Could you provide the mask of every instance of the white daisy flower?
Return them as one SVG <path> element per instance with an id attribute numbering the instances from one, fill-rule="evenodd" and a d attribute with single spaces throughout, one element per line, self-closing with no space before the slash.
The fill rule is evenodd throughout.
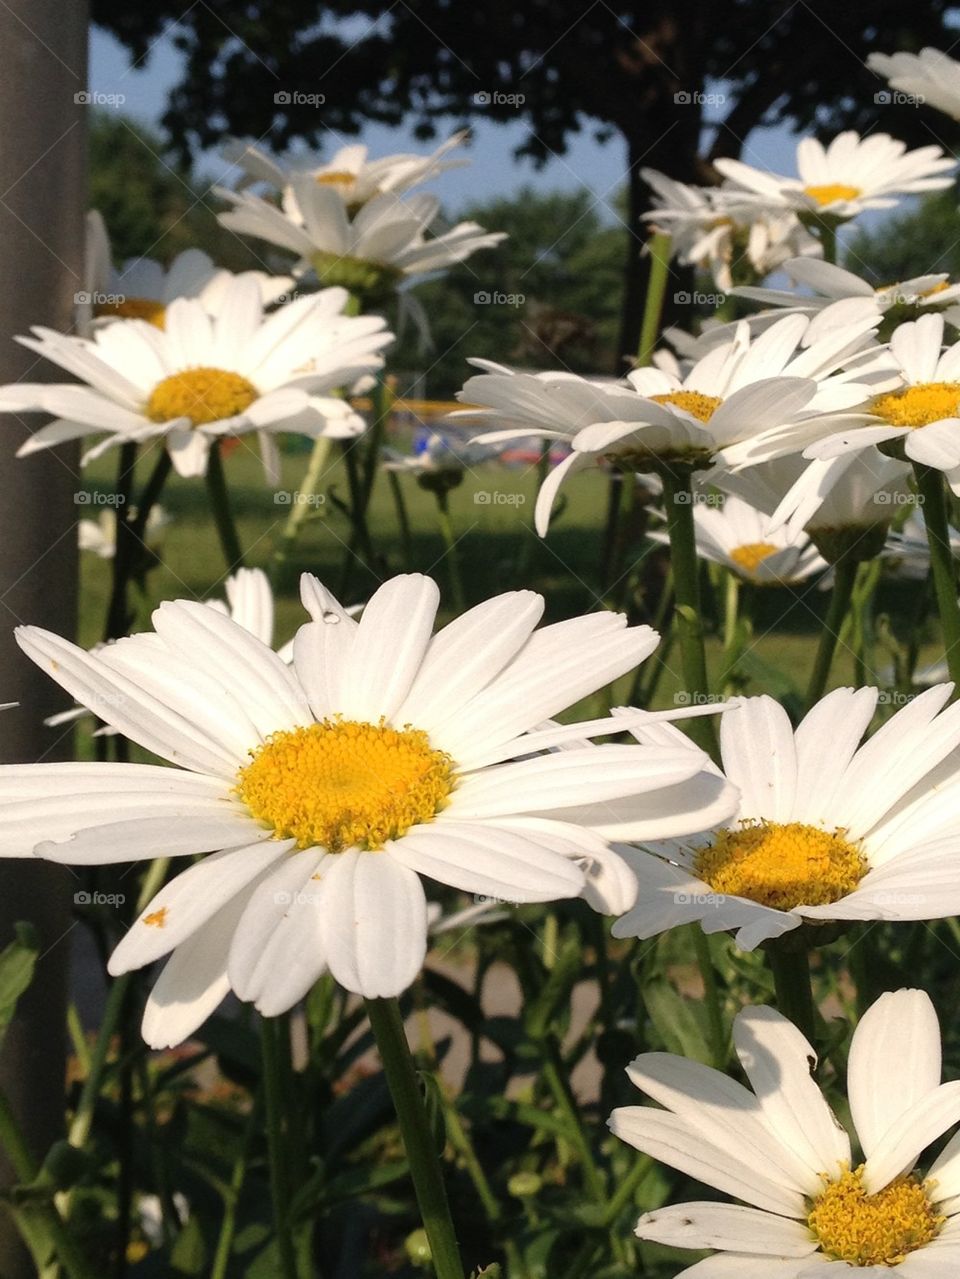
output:
<path id="1" fill-rule="evenodd" d="M 412 442 L 412 452 L 407 454 L 388 447 L 383 448 L 384 469 L 398 473 L 411 474 L 419 478 L 438 476 L 462 476 L 463 472 L 499 456 L 503 447 L 493 444 L 478 443 L 466 433 L 451 427 L 441 431 L 430 428 L 415 433 Z"/>
<path id="2" fill-rule="evenodd" d="M 687 1202 L 644 1213 L 635 1229 L 639 1238 L 678 1248 L 718 1250 L 716 1254 L 682 1271 L 676 1279 L 833 1279 L 840 1274 L 881 1276 L 900 1275 L 905 1279 L 952 1279 L 960 1267 L 960 1140 L 955 1136 L 924 1175 L 915 1166 L 925 1150 L 960 1120 L 960 1081 L 942 1083 L 941 1038 L 935 1009 L 925 992 L 906 989 L 882 995 L 861 1018 L 851 1041 L 847 1078 L 850 1113 L 862 1161 L 854 1157 L 854 1144 L 811 1075 L 817 1054 L 798 1029 L 771 1007 L 743 1009 L 734 1023 L 734 1042 L 749 1088 L 716 1070 L 668 1053 L 642 1053 L 626 1070 L 632 1082 L 658 1105 L 621 1107 L 609 1117 L 611 1131 L 635 1148 L 739 1202 Z"/>
<path id="3" fill-rule="evenodd" d="M 941 51 L 931 47 L 925 47 L 917 54 L 901 51 L 891 54 L 871 53 L 867 60 L 868 68 L 886 79 L 893 89 L 912 96 L 920 103 L 929 105 L 955 119 L 960 119 L 960 64 Z"/>
<path id="4" fill-rule="evenodd" d="M 297 254 L 301 271 L 311 266 L 321 284 L 338 284 L 380 299 L 411 278 L 446 268 L 504 240 L 505 232 L 490 233 L 474 222 L 462 222 L 445 232 L 429 237 L 425 234 L 440 212 L 439 200 L 423 193 L 401 201 L 393 192 L 373 197 L 353 217 L 338 190 L 315 181 L 309 174 L 292 175 L 280 207 L 250 192 L 219 191 L 235 207 L 218 215 L 220 222 L 233 231 L 252 235 Z"/>
<path id="5" fill-rule="evenodd" d="M 772 322 L 778 316 L 786 313 L 805 314 L 813 317 L 809 336 L 820 336 L 834 326 L 849 323 L 851 319 L 871 317 L 877 326 L 887 317 L 903 321 L 927 310 L 943 311 L 946 321 L 960 328 L 960 283 L 951 281 L 947 273 L 934 273 L 878 287 L 851 271 L 827 262 L 796 258 L 783 262 L 783 270 L 797 284 L 814 291 L 810 294 L 799 294 L 794 291 L 743 286 L 731 290 L 737 295 L 759 302 L 772 309 L 750 318 L 751 328 L 759 322 Z"/>
<path id="6" fill-rule="evenodd" d="M 911 580 L 925 580 L 930 570 L 930 550 L 925 520 L 921 511 L 914 510 L 900 530 L 891 534 L 886 544 L 885 555 L 892 562 L 891 566 L 896 575 Z M 950 552 L 960 562 L 960 531 L 948 525 Z M 930 679 L 930 673 L 926 670 L 922 683 L 937 682 Z M 944 674 L 941 678 L 948 679 L 948 675 Z"/>
<path id="7" fill-rule="evenodd" d="M 806 448 L 804 456 L 830 459 L 871 446 L 901 440 L 905 458 L 943 472 L 952 490 L 960 495 L 960 340 L 943 350 L 944 316 L 931 314 L 899 326 L 892 336 L 889 350 L 898 375 L 894 388 L 872 397 L 840 432 L 830 432 Z"/>
<path id="8" fill-rule="evenodd" d="M 951 185 L 955 161 L 935 145 L 907 151 L 905 143 L 880 132 L 862 138 L 853 130 L 836 135 L 826 148 L 816 138 L 804 137 L 798 144 L 795 157 L 799 178 L 790 178 L 762 171 L 734 158 L 717 158 L 715 168 L 736 187 L 757 193 L 772 204 L 821 220 L 824 216 L 842 220 L 853 218 L 867 209 L 893 208 L 903 194 L 945 189 Z"/>
<path id="9" fill-rule="evenodd" d="M 960 754 L 960 704 L 947 705 L 954 685 L 947 683 L 928 690 L 898 711 L 862 745 L 858 745 L 875 712 L 880 690 L 840 688 L 820 700 L 794 731 L 785 710 L 768 696 L 746 698 L 721 717 L 720 744 L 725 777 L 741 790 L 741 806 L 732 821 L 692 839 L 666 843 L 628 856 L 640 884 L 637 904 L 613 926 L 614 936 L 649 938 L 685 922 L 699 921 L 706 932 L 734 930 L 741 949 L 751 949 L 808 921 L 929 920 L 960 913 Z"/>
<path id="10" fill-rule="evenodd" d="M 275 432 L 291 431 L 312 436 L 357 434 L 364 420 L 333 392 L 363 373 L 383 366 L 378 352 L 393 339 L 379 316 L 345 316 L 348 295 L 340 288 L 297 299 L 265 317 L 259 289 L 254 281 L 237 278 L 228 283 L 221 313 L 212 318 L 198 299 L 177 299 L 167 309 L 163 332 L 143 320 L 117 321 L 97 330 L 91 340 L 39 328 L 19 342 L 79 378 L 82 384 L 13 383 L 0 388 L 0 412 L 49 412 L 57 419 L 39 429 L 20 447 L 18 457 L 94 432 L 107 435 L 85 454 L 85 463 L 115 445 L 162 438 L 180 476 L 203 475 L 211 445 L 219 438 L 257 431 L 268 477 L 276 478 Z"/>
<path id="11" fill-rule="evenodd" d="M 744 268 L 756 278 L 764 277 L 798 254 L 821 255 L 822 247 L 793 212 L 771 208 L 760 197 L 723 187 L 701 188 L 676 181 L 653 169 L 642 169 L 641 175 L 655 193 L 655 205 L 642 216 L 656 228 L 672 236 L 671 252 L 684 264 L 709 270 L 718 288 L 726 292 L 732 290 L 737 274 L 743 279 Z"/>
<path id="12" fill-rule="evenodd" d="M 167 268 L 152 258 L 129 258 L 115 269 L 107 228 L 100 213 L 92 210 L 87 216 L 86 237 L 85 287 L 78 317 L 82 326 L 93 320 L 105 322 L 118 318 L 140 318 L 163 328 L 166 307 L 178 297 L 198 298 L 211 315 L 219 315 L 231 280 L 238 278 L 254 280 L 259 289 L 263 305 L 267 307 L 282 299 L 293 288 L 293 277 L 258 271 L 243 272 L 238 275 L 215 266 L 208 254 L 196 249 L 188 249 L 177 255 Z"/>
<path id="13" fill-rule="evenodd" d="M 227 161 L 240 167 L 244 175 L 243 185 L 262 181 L 281 192 L 289 188 L 294 177 L 308 177 L 317 184 L 334 189 L 350 209 L 356 209 L 377 196 L 389 193 L 398 195 L 449 170 L 470 164 L 465 157 L 448 158 L 450 152 L 463 145 L 468 135 L 466 129 L 455 133 L 431 154 L 399 153 L 371 159 L 366 145 L 352 144 L 339 148 L 325 164 L 311 166 L 283 166 L 262 149 L 235 139 L 229 141 L 222 154 Z"/>
<path id="14" fill-rule="evenodd" d="M 78 521 L 78 545 L 80 550 L 89 552 L 102 559 L 114 559 L 116 552 L 117 524 L 116 510 L 111 507 L 103 510 L 96 520 L 85 518 Z M 171 522 L 170 517 L 158 504 L 150 510 L 144 531 L 144 543 L 152 550 L 158 546 L 162 530 Z M 137 508 L 132 508 L 130 517 L 135 517 Z"/>
<path id="15" fill-rule="evenodd" d="M 823 551 L 827 546 L 842 547 L 862 560 L 880 553 L 893 520 L 904 505 L 915 500 L 910 489 L 911 469 L 907 464 L 881 454 L 875 446 L 833 459 L 808 461 L 795 454 L 755 466 L 710 472 L 709 481 L 725 492 L 739 496 L 771 517 L 771 526 L 794 538 L 805 531 Z M 833 563 L 836 554 L 827 556 Z"/>
<path id="16" fill-rule="evenodd" d="M 94 655 L 36 627 L 19 631 L 21 647 L 71 694 L 131 740 L 176 766 L 79 763 L 0 768 L 0 854 L 88 864 L 210 853 L 166 885 L 133 925 L 109 961 L 115 975 L 171 955 L 147 1003 L 143 1035 L 155 1047 L 177 1043 L 193 1031 L 231 989 L 269 1016 L 289 1008 L 306 993 L 325 966 L 346 989 L 371 997 L 395 996 L 414 980 L 425 958 L 428 912 L 421 875 L 464 891 L 519 904 L 586 895 L 609 911 L 634 897 L 635 882 L 609 840 L 696 830 L 730 812 L 737 799 L 686 738 L 666 746 L 608 745 L 559 750 L 566 743 L 614 733 L 623 721 L 609 718 L 564 727 L 543 722 L 643 662 L 659 641 L 650 627 L 626 628 L 626 618 L 603 611 L 536 630 L 545 602 L 530 591 L 503 594 L 469 611 L 432 636 L 439 591 L 428 577 L 399 576 L 379 588 L 356 623 L 315 579 L 305 575 L 301 591 L 313 619 L 295 635 L 293 667 L 234 621 L 199 603 L 165 603 L 154 613 L 155 632 L 122 639 Z"/>
<path id="17" fill-rule="evenodd" d="M 702 494 L 696 494 L 693 513 L 697 551 L 700 556 L 729 570 L 752 585 L 775 586 L 794 584 L 827 571 L 828 566 L 803 531 L 793 534 L 783 527 L 775 528 L 770 517 L 740 498 L 730 495 L 721 503 L 704 501 Z M 648 534 L 652 540 L 669 545 L 666 531 L 654 530 Z"/>
<path id="18" fill-rule="evenodd" d="M 847 411 L 862 404 L 873 384 L 889 385 L 890 379 L 872 346 L 873 329 L 869 323 L 854 325 L 803 348 L 802 343 L 810 321 L 792 315 L 752 339 L 747 323 L 738 324 L 732 339 L 712 349 L 683 374 L 661 366 L 634 369 L 623 382 L 592 381 L 567 373 L 519 373 L 487 361 L 470 361 L 486 371 L 469 379 L 457 397 L 481 408 L 466 410 L 464 415 L 510 422 L 509 429 L 479 437 L 483 442 L 532 434 L 570 442 L 571 454 L 553 470 L 539 492 L 536 511 L 537 531 L 545 533 L 558 488 L 567 476 L 604 458 L 640 472 L 662 465 L 687 464 L 703 468 L 718 463 L 759 462 L 782 453 L 799 452 L 807 441 L 824 433 L 824 423 L 844 421 Z M 779 442 L 786 431 L 788 443 Z"/>

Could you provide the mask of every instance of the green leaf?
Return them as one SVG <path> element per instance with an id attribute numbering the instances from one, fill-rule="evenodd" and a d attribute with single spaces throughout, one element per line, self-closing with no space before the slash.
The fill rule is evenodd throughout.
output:
<path id="1" fill-rule="evenodd" d="M 647 1011 L 667 1051 L 673 1052 L 708 1065 L 712 1063 L 712 1055 L 707 1036 L 702 1007 L 682 998 L 669 982 L 664 979 L 651 980 L 643 992 Z"/>
<path id="2" fill-rule="evenodd" d="M 0 1044 L 13 1017 L 20 997 L 29 986 L 32 980 L 40 947 L 39 936 L 31 923 L 19 922 L 14 925 L 16 937 L 0 954 Z"/>

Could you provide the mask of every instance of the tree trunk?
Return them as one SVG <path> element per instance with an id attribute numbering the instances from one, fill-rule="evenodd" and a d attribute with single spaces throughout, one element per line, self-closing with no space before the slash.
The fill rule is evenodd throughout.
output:
<path id="1" fill-rule="evenodd" d="M 37 323 L 64 330 L 71 326 L 75 294 L 83 288 L 83 216 L 86 202 L 85 147 L 87 105 L 77 97 L 86 91 L 87 13 L 85 0 L 7 0 L 0 8 L 0 42 L 5 69 L 0 81 L 0 113 L 5 129 L 0 171 L 0 382 L 42 380 L 50 371 L 11 338 Z M 13 415 L 0 416 L 0 701 L 18 700 L 20 707 L 0 714 L 0 759 L 6 762 L 61 758 L 69 753 L 70 738 L 42 726 L 43 716 L 64 706 L 64 696 L 47 676 L 19 653 L 11 630 L 17 623 L 32 622 L 70 636 L 74 629 L 76 590 L 75 492 L 81 487 L 74 448 L 20 460 L 13 457 L 28 428 Z M 0 1079 L 34 1155 L 40 1159 L 62 1131 L 64 1114 L 65 1022 L 72 875 L 65 868 L 19 860 L 0 861 L 0 946 L 8 944 L 15 920 L 31 920 L 40 932 L 42 947 L 34 983 L 23 999 L 0 1056 Z M 35 1272 L 5 1215 L 0 1215 L 0 1274 L 5 1279 L 29 1279 Z M 0 1164 L 0 1186 L 9 1184 L 10 1170 Z"/>

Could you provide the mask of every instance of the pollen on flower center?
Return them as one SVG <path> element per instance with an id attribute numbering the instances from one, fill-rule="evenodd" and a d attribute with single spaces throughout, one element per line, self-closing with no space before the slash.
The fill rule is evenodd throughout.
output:
<path id="1" fill-rule="evenodd" d="M 941 383 L 921 383 L 875 397 L 870 406 L 870 411 L 894 426 L 922 427 L 937 421 L 960 416 L 960 383 L 945 382 Z"/>
<path id="2" fill-rule="evenodd" d="M 853 1171 L 847 1171 L 838 1180 L 830 1181 L 814 1202 L 807 1221 L 828 1257 L 857 1267 L 898 1265 L 910 1253 L 930 1243 L 939 1233 L 946 1218 L 937 1213 L 922 1184 L 913 1177 L 900 1177 L 874 1195 L 868 1195 L 862 1181 L 863 1167 Z"/>
<path id="3" fill-rule="evenodd" d="M 695 862 L 695 873 L 718 892 L 744 897 L 774 909 L 788 910 L 798 905 L 825 905 L 839 900 L 854 889 L 868 869 L 866 860 L 856 845 L 846 840 L 840 830 L 832 832 L 801 823 L 782 824 L 760 820 L 720 831 L 711 844 L 700 851 Z"/>
<path id="4" fill-rule="evenodd" d="M 257 389 L 243 376 L 234 372 L 210 367 L 196 367 L 168 376 L 154 387 L 147 402 L 145 413 L 150 420 L 162 423 L 181 417 L 188 417 L 194 426 L 206 424 L 226 419 L 241 413 L 260 396 Z"/>
<path id="5" fill-rule="evenodd" d="M 134 319 L 142 319 L 161 329 L 165 328 L 165 305 L 157 300 L 139 297 L 126 297 L 121 301 L 96 303 L 94 310 L 97 317 L 110 317 Z"/>
<path id="6" fill-rule="evenodd" d="M 431 748 L 427 734 L 414 728 L 395 729 L 382 722 L 376 724 L 336 718 L 272 735 L 252 753 L 251 761 L 238 772 L 237 792 L 258 822 L 273 828 L 276 839 L 295 839 L 299 847 L 319 846 L 335 852 L 352 847 L 374 850 L 406 833 L 413 825 L 431 821 L 444 805 L 454 785 L 453 762 L 447 754 Z"/>
<path id="7" fill-rule="evenodd" d="M 315 174 L 315 181 L 321 185 L 352 187 L 356 179 L 356 175 L 350 171 L 342 170 L 331 170 L 326 172 Z"/>
<path id="8" fill-rule="evenodd" d="M 687 412 L 702 422 L 708 422 L 722 403 L 722 398 L 687 390 L 679 390 L 672 392 L 654 395 L 650 397 L 655 403 L 672 405 Z"/>
<path id="9" fill-rule="evenodd" d="M 733 548 L 729 553 L 729 558 L 749 575 L 754 574 L 761 563 L 771 555 L 776 553 L 779 548 L 772 543 L 759 542 L 746 544 Z"/>
<path id="10" fill-rule="evenodd" d="M 861 194 L 861 189 L 854 186 L 838 183 L 812 185 L 804 187 L 804 194 L 811 198 L 822 207 L 841 201 L 853 200 Z"/>

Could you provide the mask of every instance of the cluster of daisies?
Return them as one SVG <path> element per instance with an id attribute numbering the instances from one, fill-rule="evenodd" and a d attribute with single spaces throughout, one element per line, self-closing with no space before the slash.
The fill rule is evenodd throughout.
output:
<path id="1" fill-rule="evenodd" d="M 507 906 L 579 898 L 614 921 L 614 937 L 648 939 L 691 923 L 751 950 L 808 925 L 927 920 L 960 914 L 960 705 L 940 678 L 869 735 L 881 690 L 840 688 L 815 701 L 797 727 L 768 695 L 655 712 L 624 705 L 591 719 L 557 719 L 654 656 L 661 636 L 606 609 L 542 626 L 545 599 L 530 590 L 501 593 L 437 626 L 439 589 L 427 575 L 387 579 L 363 607 L 345 608 L 315 576 L 301 578 L 302 625 L 279 646 L 269 579 L 247 568 L 227 579 L 226 600 L 163 602 L 149 630 L 88 650 L 32 625 L 17 629 L 22 651 L 62 687 L 73 703 L 50 723 L 94 716 L 102 733 L 125 736 L 150 762 L 41 763 L 0 767 L 0 855 L 86 866 L 167 858 L 185 861 L 144 907 L 110 958 L 112 975 L 163 963 L 146 1004 L 142 1034 L 156 1048 L 190 1037 L 230 992 L 269 1017 L 293 1008 L 326 971 L 347 991 L 372 999 L 397 996 L 416 980 L 427 954 L 435 884 Z M 657 495 L 678 472 L 687 478 L 698 555 L 757 587 L 820 579 L 842 560 L 884 557 L 912 577 L 928 572 L 927 529 L 911 503 L 913 466 L 932 469 L 960 496 L 960 285 L 937 273 L 879 288 L 822 257 L 841 223 L 904 195 L 947 187 L 954 162 L 933 146 L 910 152 L 890 136 L 844 133 L 828 144 L 801 142 L 795 179 L 721 161 L 722 186 L 699 190 L 649 172 L 658 205 L 648 215 L 682 261 L 711 269 L 718 285 L 760 308 L 737 322 L 719 317 L 695 337 L 682 333 L 622 380 L 519 370 L 477 360 L 457 422 L 418 437 L 413 455 L 385 452 L 384 465 L 441 491 L 519 439 L 534 438 L 557 463 L 540 486 L 535 519 L 544 535 L 562 482 L 578 469 L 617 467 Z M 75 336 L 39 329 L 20 341 L 76 380 L 0 387 L 0 411 L 51 415 L 20 453 L 95 434 L 87 460 L 116 445 L 161 441 L 180 476 L 202 476 L 223 439 L 256 432 L 267 476 L 278 475 L 277 433 L 350 438 L 366 425 L 350 397 L 383 368 L 388 299 L 415 311 L 410 284 L 503 238 L 469 222 L 437 230 L 438 202 L 412 189 L 457 162 L 458 134 L 431 154 L 369 159 L 364 147 L 344 147 L 324 166 L 285 168 L 251 145 L 230 150 L 244 176 L 220 221 L 287 254 L 286 271 L 222 272 L 202 252 L 185 252 L 166 270 L 143 259 L 115 268 L 102 220 L 90 217 L 87 291 Z M 733 1040 L 750 1088 L 685 1058 L 646 1052 L 629 1066 L 630 1080 L 655 1104 L 617 1109 L 609 1122 L 617 1137 L 733 1199 L 659 1208 L 639 1220 L 641 1239 L 717 1253 L 682 1272 L 691 1279 L 821 1279 L 851 1268 L 918 1279 L 953 1276 L 960 1256 L 960 1135 L 952 1138 L 923 1176 L 915 1170 L 926 1149 L 960 1123 L 960 1083 L 941 1083 L 940 1031 L 928 997 L 910 989 L 882 997 L 861 1019 L 849 1048 L 849 1126 L 839 1124 L 812 1075 L 816 1054 L 799 1029 L 769 1007 L 743 1010 Z M 931 50 L 875 62 L 892 83 L 960 116 L 960 66 Z M 117 556 L 117 519 L 82 522 L 81 543 L 106 560 Z M 712 760 L 677 724 L 706 714 L 718 720 L 719 754 Z M 158 541 L 166 518 L 155 506 L 143 535 Z M 781 268 L 797 289 L 762 287 Z"/>

